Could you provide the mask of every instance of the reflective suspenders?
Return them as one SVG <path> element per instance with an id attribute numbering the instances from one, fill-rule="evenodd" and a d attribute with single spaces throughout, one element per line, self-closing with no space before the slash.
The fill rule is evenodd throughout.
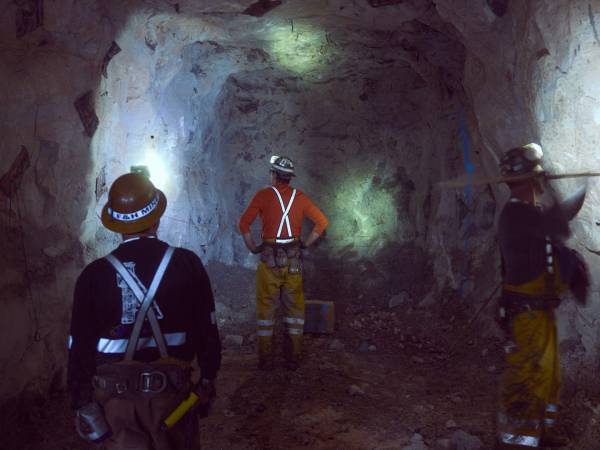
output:
<path id="1" fill-rule="evenodd" d="M 294 188 L 289 202 L 286 208 L 281 195 L 275 186 L 270 186 L 276 194 L 280 204 L 283 215 L 278 229 L 276 238 L 276 242 L 281 243 L 288 243 L 294 240 L 290 224 L 289 218 L 289 214 L 296 195 L 296 190 Z M 289 239 L 281 239 L 280 240 L 284 224 L 286 225 Z"/>
<path id="2" fill-rule="evenodd" d="M 553 247 L 551 239 L 549 236 L 546 236 L 545 241 L 546 265 L 546 291 L 545 293 L 548 299 L 557 298 L 556 285 L 556 275 L 554 269 Z"/>
<path id="3" fill-rule="evenodd" d="M 167 347 L 153 308 L 151 308 L 157 290 L 160 284 L 174 252 L 174 248 L 169 246 L 166 251 L 160 263 L 148 290 L 114 255 L 110 254 L 105 257 L 114 267 L 124 280 L 140 303 L 134 327 L 128 342 L 124 360 L 128 361 L 133 360 L 144 321 L 147 315 L 152 331 L 152 333 L 157 344 L 161 358 L 168 357 Z"/>

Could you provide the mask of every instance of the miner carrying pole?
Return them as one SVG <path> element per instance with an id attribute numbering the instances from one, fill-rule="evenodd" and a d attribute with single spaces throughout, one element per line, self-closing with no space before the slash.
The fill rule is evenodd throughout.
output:
<path id="1" fill-rule="evenodd" d="M 80 275 L 75 287 L 69 346 L 68 382 L 76 417 L 77 430 L 84 439 L 95 442 L 103 441 L 107 450 L 134 449 L 175 450 L 199 448 L 196 436 L 198 430 L 197 415 L 190 413 L 185 414 L 180 405 L 188 407 L 197 399 L 205 406 L 214 394 L 214 380 L 220 367 L 221 349 L 210 282 L 201 260 L 191 251 L 170 246 L 155 236 L 167 204 L 166 196 L 142 173 L 129 173 L 118 178 L 111 186 L 107 203 L 102 212 L 102 222 L 105 227 L 122 236 L 122 243 L 110 254 L 89 264 Z M 201 371 L 200 381 L 192 387 L 190 362 L 196 357 Z"/>
<path id="2" fill-rule="evenodd" d="M 499 218 L 499 243 L 502 261 L 502 293 L 499 305 L 499 321 L 507 335 L 505 350 L 505 369 L 500 381 L 500 393 L 497 429 L 498 448 L 508 449 L 566 445 L 568 440 L 555 430 L 559 404 L 560 370 L 557 335 L 554 311 L 560 303 L 560 294 L 570 289 L 574 298 L 579 304 L 585 305 L 587 289 L 589 284 L 587 268 L 581 256 L 575 251 L 565 246 L 564 241 L 569 235 L 569 222 L 581 208 L 585 195 L 585 188 L 564 202 L 559 201 L 552 191 L 540 163 L 543 155 L 541 147 L 535 143 L 508 150 L 501 160 L 500 166 L 504 180 L 509 186 L 511 195 Z M 537 203 L 546 189 L 553 200 L 550 206 L 544 207 Z"/>
<path id="3" fill-rule="evenodd" d="M 257 341 L 260 370 L 269 370 L 273 368 L 272 351 L 272 343 L 275 305 L 281 299 L 284 311 L 284 321 L 287 327 L 287 332 L 284 344 L 284 353 L 287 368 L 294 370 L 298 367 L 301 350 L 304 320 L 304 301 L 301 259 L 301 250 L 310 246 L 318 239 L 328 225 L 328 220 L 306 195 L 290 185 L 290 180 L 295 174 L 294 162 L 286 156 L 273 156 L 270 161 L 271 185 L 257 192 L 240 219 L 239 228 L 248 249 L 253 253 L 260 253 L 260 261 L 257 269 L 256 284 Z M 250 234 L 250 226 L 259 214 L 262 222 L 262 243 L 258 247 Z M 303 217 L 309 218 L 315 226 L 304 242 L 300 240 Z"/>

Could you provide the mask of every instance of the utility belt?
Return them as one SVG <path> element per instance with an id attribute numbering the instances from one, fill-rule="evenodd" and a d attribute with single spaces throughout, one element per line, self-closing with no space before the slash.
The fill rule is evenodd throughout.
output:
<path id="1" fill-rule="evenodd" d="M 500 305 L 505 311 L 507 317 L 512 318 L 521 313 L 536 310 L 554 311 L 560 304 L 560 299 L 556 296 L 551 297 L 541 296 L 533 296 L 515 293 L 515 292 L 507 290 L 503 289 Z"/>
<path id="2" fill-rule="evenodd" d="M 293 239 L 265 239 L 262 244 L 262 249 L 260 257 L 261 261 L 265 263 L 270 268 L 283 268 L 288 267 L 288 272 L 292 274 L 301 272 L 301 256 L 300 241 L 297 239 L 291 238 Z"/>
<path id="3" fill-rule="evenodd" d="M 103 397 L 113 397 L 132 398 L 142 396 L 156 396 L 166 392 L 189 392 L 191 385 L 191 368 L 187 365 L 172 363 L 155 363 L 124 362 L 98 366 L 96 375 L 92 378 L 92 384 L 99 395 Z"/>
<path id="4" fill-rule="evenodd" d="M 557 262 L 555 260 L 552 273 L 543 272 L 535 278 L 525 283 L 517 284 L 504 283 L 502 286 L 503 291 L 509 292 L 517 295 L 528 296 L 551 297 L 555 296 L 557 297 L 564 291 L 568 289 L 568 285 L 563 282 L 560 275 L 560 268 Z"/>

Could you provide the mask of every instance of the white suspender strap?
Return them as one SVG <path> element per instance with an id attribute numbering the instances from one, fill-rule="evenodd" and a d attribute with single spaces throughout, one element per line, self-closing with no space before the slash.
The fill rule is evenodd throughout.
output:
<path id="1" fill-rule="evenodd" d="M 148 290 L 144 286 L 132 276 L 132 274 L 114 255 L 110 254 L 105 257 L 114 267 L 132 291 L 141 304 L 139 308 L 133 330 L 129 339 L 125 355 L 124 360 L 129 361 L 133 359 L 137 346 L 144 320 L 147 316 L 161 357 L 165 359 L 168 355 L 166 344 L 154 311 L 151 307 L 154 297 L 168 266 L 175 248 L 169 246 L 166 251 L 159 265 Z"/>
<path id="2" fill-rule="evenodd" d="M 281 195 L 275 186 L 271 186 L 277 196 L 283 213 L 282 217 L 277 233 L 277 238 L 281 237 L 284 222 L 287 228 L 288 237 L 293 238 L 289 218 L 289 214 L 296 195 L 296 190 L 294 188 L 289 202 L 286 208 Z"/>
<path id="3" fill-rule="evenodd" d="M 147 293 L 147 289 L 135 273 L 131 271 L 129 271 L 129 273 L 132 277 L 133 279 L 140 288 L 143 294 L 143 296 L 141 300 L 138 299 L 138 305 L 141 305 L 143 300 L 145 297 Z M 153 301 L 152 308 L 155 312 L 157 319 L 161 319 L 165 318 L 157 303 Z"/>

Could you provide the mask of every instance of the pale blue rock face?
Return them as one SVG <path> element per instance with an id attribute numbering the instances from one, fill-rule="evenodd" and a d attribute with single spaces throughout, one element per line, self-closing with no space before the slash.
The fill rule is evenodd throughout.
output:
<path id="1" fill-rule="evenodd" d="M 518 4 L 501 15 L 502 5 L 469 1 L 406 2 L 376 9 L 365 2 L 291 0 L 260 18 L 240 14 L 252 1 L 179 1 L 179 11 L 160 1 L 55 1 L 45 14 L 44 25 L 16 39 L 16 4 L 2 0 L 0 5 L 11 13 L 0 15 L 0 39 L 10 44 L 0 55 L 1 136 L 0 176 L 7 172 L 23 144 L 28 148 L 31 163 L 11 200 L 3 196 L 2 220 L 7 238 L 2 240 L 0 284 L 4 293 L 0 307 L 0 403 L 26 390 L 39 393 L 63 384 L 72 289 L 82 266 L 114 249 L 120 238 L 102 228 L 98 218 L 112 181 L 135 165 L 147 165 L 154 182 L 170 200 L 158 235 L 171 244 L 191 248 L 202 257 L 213 280 L 220 325 L 248 325 L 254 318 L 254 256 L 247 252 L 237 230 L 238 218 L 256 191 L 269 183 L 268 160 L 275 153 L 292 157 L 299 173 L 293 183 L 315 201 L 331 221 L 326 237 L 304 257 L 306 297 L 337 302 L 341 308 L 355 303 L 388 308 L 393 298 L 403 297 L 400 307 L 435 307 L 454 296 L 478 306 L 499 280 L 499 261 L 495 241 L 495 221 L 507 194 L 498 186 L 442 191 L 434 183 L 472 171 L 474 176 L 497 175 L 496 160 L 507 147 L 540 140 L 552 166 L 564 171 L 594 168 L 600 110 L 593 61 L 598 51 L 588 9 L 572 2 L 537 1 L 528 11 Z M 598 194 L 592 186 L 589 202 L 574 225 L 576 246 L 599 251 L 593 206 Z M 576 321 L 567 338 L 591 361 L 598 338 L 596 330 Z M 91 89 L 98 126 L 90 140 L 73 102 Z M 101 73 L 104 58 L 114 40 L 121 50 L 106 63 L 106 78 Z M 565 307 L 560 320 L 567 324 L 576 313 Z M 593 301 L 588 320 L 599 314 Z"/>

